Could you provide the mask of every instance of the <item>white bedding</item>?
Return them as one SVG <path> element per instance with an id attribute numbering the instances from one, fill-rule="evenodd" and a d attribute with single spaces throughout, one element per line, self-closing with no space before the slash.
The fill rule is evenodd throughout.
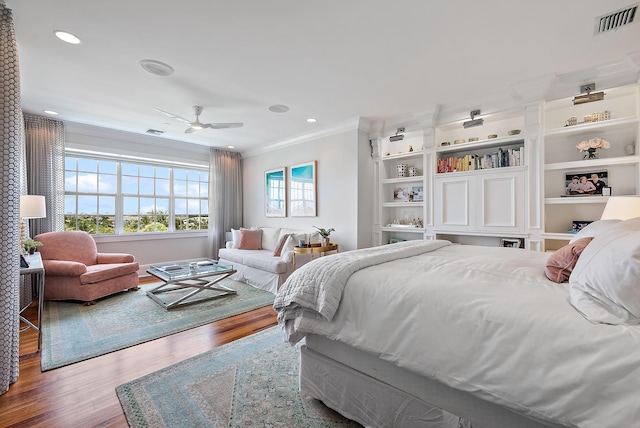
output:
<path id="1" fill-rule="evenodd" d="M 450 245 L 426 253 L 360 269 L 351 275 L 340 293 L 342 298 L 332 319 L 305 316 L 305 311 L 295 310 L 286 313 L 286 307 L 276 307 L 281 313 L 281 323 L 293 343 L 308 332 L 338 340 L 426 376 L 435 378 L 448 385 L 544 420 L 581 427 L 632 427 L 640 425 L 640 326 L 592 324 L 568 304 L 568 286 L 556 284 L 546 279 L 543 268 L 548 254 L 516 249 Z M 282 296 L 289 293 L 288 280 L 281 289 Z"/>

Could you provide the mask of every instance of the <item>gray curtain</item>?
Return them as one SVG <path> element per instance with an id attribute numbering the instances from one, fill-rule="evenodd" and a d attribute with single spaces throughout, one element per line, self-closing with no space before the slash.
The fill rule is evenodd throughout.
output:
<path id="1" fill-rule="evenodd" d="M 63 122 L 35 115 L 24 114 L 27 170 L 27 194 L 45 196 L 47 212 L 47 217 L 40 219 L 30 219 L 29 235 L 33 237 L 39 233 L 64 230 L 64 143 L 65 135 Z"/>
<path id="2" fill-rule="evenodd" d="M 2 142 L 0 149 L 2 158 L 0 162 L 0 197 L 1 201 L 0 234 L 2 241 L 0 248 L 0 394 L 6 393 L 11 383 L 17 381 L 19 370 L 19 256 L 20 252 L 19 237 L 19 199 L 22 185 L 21 178 L 22 161 L 24 153 L 23 125 L 21 111 L 19 66 L 16 41 L 11 10 L 0 2 L 0 123 Z"/>
<path id="3" fill-rule="evenodd" d="M 242 156 L 238 153 L 212 148 L 210 152 L 209 177 L 209 247 L 211 252 L 209 257 L 217 259 L 219 249 L 224 247 L 225 239 L 225 233 L 232 228 L 239 228 L 242 224 L 242 212 L 243 206 L 242 201 L 243 193 L 242 170 Z"/>

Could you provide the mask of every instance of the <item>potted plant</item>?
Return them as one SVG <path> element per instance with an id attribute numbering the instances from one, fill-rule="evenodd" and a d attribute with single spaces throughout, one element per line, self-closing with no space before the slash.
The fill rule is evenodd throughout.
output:
<path id="1" fill-rule="evenodd" d="M 35 252 L 36 248 L 43 245 L 40 241 L 37 241 L 29 237 L 25 239 L 24 244 L 24 250 L 30 254 L 32 254 Z"/>
<path id="2" fill-rule="evenodd" d="M 336 230 L 333 228 L 326 229 L 315 226 L 312 226 L 318 230 L 323 239 L 323 246 L 325 247 L 330 245 L 330 233 Z"/>

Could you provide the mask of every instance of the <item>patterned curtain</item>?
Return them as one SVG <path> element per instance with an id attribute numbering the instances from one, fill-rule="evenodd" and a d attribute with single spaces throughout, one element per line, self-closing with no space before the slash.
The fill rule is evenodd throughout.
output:
<path id="1" fill-rule="evenodd" d="M 230 152 L 212 148 L 210 152 L 209 179 L 209 238 L 210 258 L 218 259 L 218 250 L 224 246 L 225 240 L 225 233 L 232 228 L 239 228 L 242 224 L 242 201 L 243 193 L 242 170 L 242 159 L 240 153 Z"/>
<path id="2" fill-rule="evenodd" d="M 24 114 L 26 151 L 28 194 L 45 196 L 47 212 L 46 218 L 30 220 L 29 237 L 45 232 L 64 230 L 64 143 L 65 135 L 63 122 L 35 115 Z"/>
<path id="3" fill-rule="evenodd" d="M 21 111 L 19 67 L 16 41 L 11 10 L 0 2 L 0 123 L 2 143 L 0 147 L 1 158 L 0 165 L 0 211 L 0 235 L 2 242 L 0 249 L 0 395 L 9 390 L 9 385 L 17 380 L 19 369 L 19 275 L 19 198 L 21 191 L 21 163 L 24 153 L 23 125 Z"/>

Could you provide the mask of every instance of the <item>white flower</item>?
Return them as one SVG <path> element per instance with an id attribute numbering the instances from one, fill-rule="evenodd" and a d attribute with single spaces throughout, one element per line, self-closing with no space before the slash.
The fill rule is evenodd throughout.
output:
<path id="1" fill-rule="evenodd" d="M 580 152 L 589 151 L 596 149 L 606 149 L 610 148 L 610 143 L 606 140 L 602 138 L 595 138 L 588 140 L 584 140 L 577 144 L 576 147 Z"/>

